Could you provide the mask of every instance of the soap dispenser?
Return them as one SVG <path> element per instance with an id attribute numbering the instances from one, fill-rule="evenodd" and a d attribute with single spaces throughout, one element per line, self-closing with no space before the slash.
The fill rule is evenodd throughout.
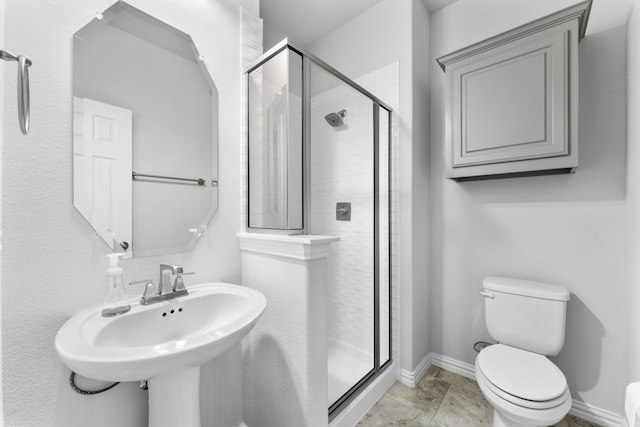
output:
<path id="1" fill-rule="evenodd" d="M 107 255 L 110 265 L 106 272 L 104 303 L 102 312 L 102 316 L 109 317 L 125 313 L 131 308 L 127 301 L 124 289 L 123 272 L 122 268 L 118 266 L 119 257 L 123 256 L 123 253 L 112 253 Z"/>

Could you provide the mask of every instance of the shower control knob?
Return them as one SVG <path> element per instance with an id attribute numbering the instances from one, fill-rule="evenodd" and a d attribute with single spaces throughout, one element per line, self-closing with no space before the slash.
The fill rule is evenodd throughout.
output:
<path id="1" fill-rule="evenodd" d="M 351 221 L 351 203 L 349 202 L 338 202 L 336 205 L 336 220 L 341 221 Z"/>

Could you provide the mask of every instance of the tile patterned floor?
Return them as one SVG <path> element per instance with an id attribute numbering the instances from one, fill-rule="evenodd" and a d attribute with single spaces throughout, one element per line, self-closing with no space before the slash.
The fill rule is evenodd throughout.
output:
<path id="1" fill-rule="evenodd" d="M 413 388 L 407 387 L 397 381 L 357 425 L 363 427 L 402 426 L 407 427 L 473 427 L 491 426 L 492 416 L 492 408 L 484 398 L 475 381 L 434 366 L 431 366 L 417 386 Z M 553 427 L 597 427 L 597 425 L 568 414 L 563 420 Z"/>

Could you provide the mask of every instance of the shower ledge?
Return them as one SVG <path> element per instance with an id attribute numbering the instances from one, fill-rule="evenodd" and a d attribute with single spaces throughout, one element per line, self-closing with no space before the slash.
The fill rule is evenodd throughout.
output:
<path id="1" fill-rule="evenodd" d="M 329 244 L 335 242 L 340 241 L 340 237 L 336 236 L 314 235 L 293 235 L 271 234 L 241 232 L 236 234 L 238 238 L 241 251 L 245 251 L 272 255 L 301 260 L 313 260 L 327 257 L 329 253 Z"/>

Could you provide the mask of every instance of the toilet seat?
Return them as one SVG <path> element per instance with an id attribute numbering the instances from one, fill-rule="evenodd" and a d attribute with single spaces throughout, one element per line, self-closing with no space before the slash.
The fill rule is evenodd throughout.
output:
<path id="1" fill-rule="evenodd" d="M 482 380 L 487 388 L 498 397 L 521 407 L 533 409 L 546 409 L 558 406 L 565 402 L 569 394 L 566 380 L 560 369 L 544 356 L 531 352 L 500 344 L 496 344 L 481 351 L 477 358 L 476 363 L 479 376 L 478 381 Z"/>
<path id="2" fill-rule="evenodd" d="M 563 419 L 570 409 L 572 405 L 572 400 L 568 387 L 563 395 L 552 403 L 547 402 L 555 406 L 544 409 L 540 408 L 533 408 L 530 401 L 523 400 L 518 403 L 513 403 L 501 397 L 489 388 L 490 383 L 485 377 L 479 368 L 476 358 L 476 378 L 482 393 L 494 410 L 492 427 L 519 426 L 529 426 L 534 427 L 554 425 Z M 507 394 L 495 387 L 494 390 L 498 389 L 502 395 Z"/>

